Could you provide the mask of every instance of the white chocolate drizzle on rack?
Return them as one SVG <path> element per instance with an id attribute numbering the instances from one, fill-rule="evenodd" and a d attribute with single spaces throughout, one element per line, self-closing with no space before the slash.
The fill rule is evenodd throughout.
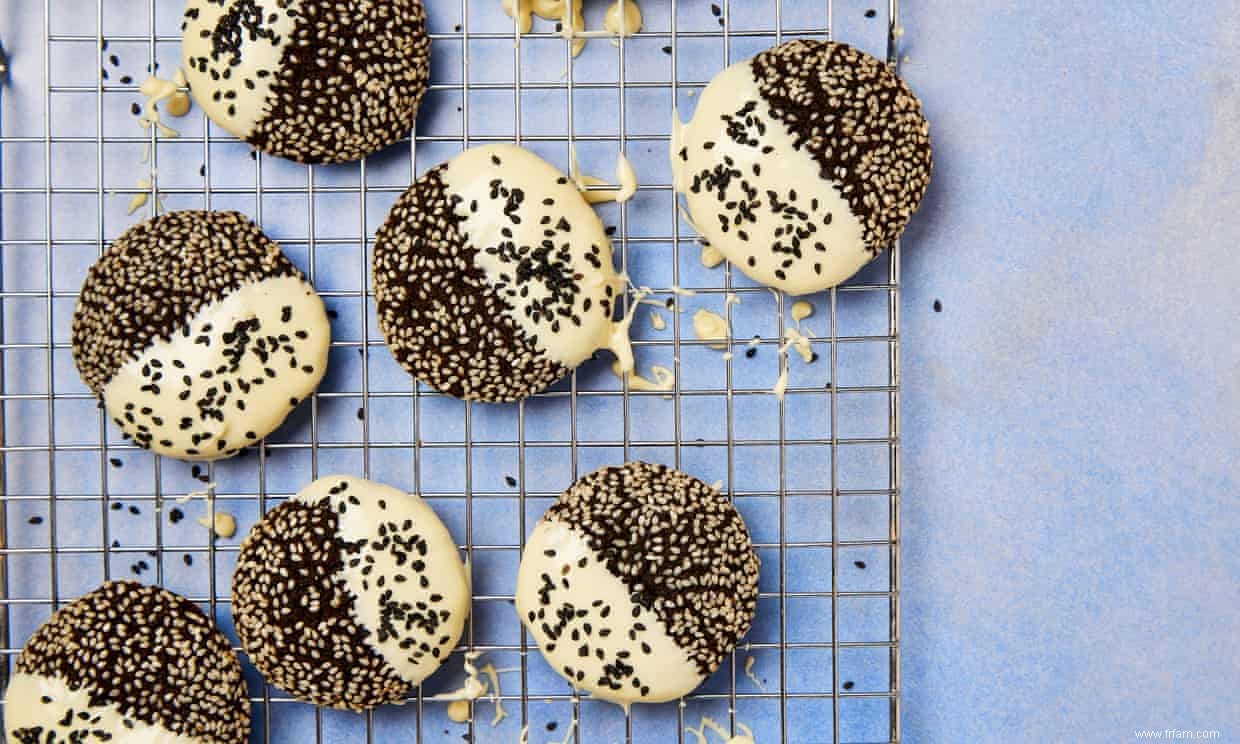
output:
<path id="1" fill-rule="evenodd" d="M 572 56 L 577 57 L 584 48 L 587 41 L 592 38 L 612 38 L 630 36 L 640 31 L 643 24 L 642 14 L 639 5 L 633 0 L 615 0 L 605 13 L 603 30 L 586 30 L 583 11 L 585 0 L 502 0 L 502 7 L 505 13 L 516 20 L 517 30 L 520 34 L 528 33 L 532 28 L 534 16 L 560 24 L 560 34 L 572 43 Z"/>

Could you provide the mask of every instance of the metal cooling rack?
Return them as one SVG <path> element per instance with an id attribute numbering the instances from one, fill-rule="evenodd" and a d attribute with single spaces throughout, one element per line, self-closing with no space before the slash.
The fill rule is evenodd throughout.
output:
<path id="1" fill-rule="evenodd" d="M 777 349 L 791 304 L 726 267 L 702 268 L 693 231 L 677 219 L 666 156 L 673 105 L 687 116 L 701 87 L 722 67 L 790 37 L 839 38 L 897 63 L 898 0 L 641 1 L 646 29 L 617 43 L 595 38 L 576 61 L 550 23 L 520 37 L 495 0 L 428 0 L 434 51 L 433 79 L 414 138 L 360 164 L 308 169 L 251 153 L 194 110 L 175 140 L 142 133 L 129 109 L 149 64 L 175 69 L 181 1 L 25 0 L 0 6 L 0 34 L 12 61 L 11 80 L 0 91 L 0 455 L 4 508 L 0 510 L 0 628 L 5 676 L 25 639 L 57 607 L 110 577 L 162 583 L 198 601 L 231 636 L 228 582 L 239 539 L 261 513 L 321 474 L 343 471 L 375 478 L 429 497 L 476 567 L 474 615 L 458 653 L 408 703 L 359 716 L 315 709 L 266 686 L 250 671 L 256 742 L 516 741 L 525 722 L 532 742 L 694 742 L 684 729 L 708 714 L 726 727 L 749 726 L 760 742 L 898 742 L 898 248 L 842 287 L 813 297 L 814 365 L 789 357 L 791 385 L 783 405 L 768 392 L 778 373 Z M 624 267 L 640 285 L 696 289 L 657 333 L 641 307 L 633 328 L 639 369 L 666 364 L 680 381 L 672 393 L 628 391 L 597 360 L 527 403 L 499 407 L 456 402 L 413 384 L 392 362 L 374 325 L 366 251 L 388 207 L 415 176 L 468 145 L 515 139 L 566 169 L 570 142 L 577 146 L 586 172 L 609 175 L 620 149 L 633 161 L 643 186 L 631 203 L 601 206 Z M 110 238 L 159 209 L 235 208 L 254 216 L 312 278 L 335 315 L 331 368 L 320 392 L 263 445 L 242 458 L 196 469 L 149 455 L 122 441 L 76 376 L 68 346 L 69 318 L 86 268 Z M 573 479 L 599 466 L 637 457 L 665 462 L 724 486 L 745 515 L 763 560 L 759 617 L 746 645 L 685 703 L 622 709 L 572 695 L 524 635 L 509 602 L 522 540 L 540 514 Z M 430 695 L 458 687 L 466 648 L 501 667 L 507 720 L 491 727 L 492 704 L 480 699 L 472 725 L 453 724 Z M 205 485 L 214 482 L 215 507 L 237 515 L 239 536 L 212 542 L 194 521 L 209 508 L 201 499 L 179 506 L 188 516 L 174 525 L 167 516 L 178 498 Z M 690 316 L 698 306 L 726 314 L 734 328 L 731 361 L 694 338 Z M 131 218 L 124 207 L 139 190 L 159 194 Z M 588 27 L 600 28 L 605 1 L 587 5 Z M 745 355 L 752 336 L 762 339 L 753 357 Z"/>

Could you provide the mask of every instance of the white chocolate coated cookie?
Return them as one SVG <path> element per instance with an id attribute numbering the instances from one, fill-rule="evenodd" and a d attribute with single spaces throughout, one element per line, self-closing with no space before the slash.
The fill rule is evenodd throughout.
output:
<path id="1" fill-rule="evenodd" d="M 275 430 L 291 410 L 314 391 L 326 371 L 331 328 L 321 298 L 277 246 L 244 216 L 234 212 L 171 212 L 135 226 L 120 237 L 89 270 L 73 319 L 72 351 L 83 380 L 103 401 L 111 419 L 138 445 L 164 455 L 191 460 L 208 460 L 231 456 Z"/>
<path id="2" fill-rule="evenodd" d="M 398 700 L 442 664 L 461 635 L 470 607 L 470 584 L 455 542 L 429 505 L 420 498 L 382 484 L 347 476 L 329 476 L 314 482 L 258 522 L 242 545 L 233 577 L 233 605 L 239 639 L 257 668 L 274 684 L 302 700 L 336 708 L 362 710 Z"/>
<path id="3" fill-rule="evenodd" d="M 417 378 L 454 397 L 495 402 L 519 400 L 558 380 L 601 348 L 614 348 L 618 338 L 613 313 L 624 287 L 614 268 L 611 245 L 601 221 L 569 179 L 553 166 L 527 150 L 506 144 L 471 148 L 424 175 L 397 201 L 376 238 L 373 272 L 380 328 L 397 360 Z"/>
<path id="4" fill-rule="evenodd" d="M 799 40 L 788 42 L 730 67 L 715 77 L 703 92 L 690 123 L 675 122 L 671 151 L 675 188 L 684 195 L 689 216 L 708 244 L 757 282 L 797 295 L 823 290 L 845 281 L 897 239 L 918 206 L 930 179 L 931 159 L 929 129 L 917 98 L 886 64 L 843 43 Z"/>
<path id="5" fill-rule="evenodd" d="M 429 76 L 429 46 L 422 0 L 386 0 L 377 3 L 340 0 L 189 0 L 182 25 L 182 59 L 194 98 L 216 124 L 262 151 L 306 163 L 341 162 L 361 158 L 410 134 Z"/>
<path id="6" fill-rule="evenodd" d="M 579 480 L 543 515 L 526 544 L 518 574 L 515 609 L 551 667 L 574 687 L 619 704 L 668 701 L 690 693 L 717 668 L 751 626 L 756 608 L 759 564 L 745 525 L 734 507 L 722 494 L 695 478 L 661 465 L 631 462 L 623 466 L 603 468 Z"/>
<path id="7" fill-rule="evenodd" d="M 245 744 L 250 733 L 250 705 L 241 667 L 227 640 L 194 603 L 163 589 L 134 582 L 110 582 L 62 608 L 27 641 L 9 683 L 4 703 L 6 740 L 15 744 L 35 744 L 114 741 L 141 744 Z"/>

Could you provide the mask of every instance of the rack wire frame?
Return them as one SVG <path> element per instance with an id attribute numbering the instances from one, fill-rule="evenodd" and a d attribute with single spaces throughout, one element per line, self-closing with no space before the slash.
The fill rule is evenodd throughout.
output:
<path id="1" fill-rule="evenodd" d="M 778 704 L 778 736 L 784 742 L 803 742 L 822 733 L 796 727 L 788 708 L 800 699 L 829 704 L 831 743 L 858 742 L 841 732 L 841 706 L 854 699 L 885 702 L 886 742 L 900 742 L 899 687 L 899 306 L 900 252 L 898 244 L 882 258 L 885 279 L 849 283 L 826 293 L 829 332 L 811 339 L 828 357 L 831 384 L 827 390 L 830 437 L 798 438 L 789 434 L 787 404 L 780 403 L 777 438 L 746 437 L 744 424 L 736 420 L 736 401 L 769 391 L 736 385 L 730 362 L 719 387 L 671 390 L 674 437 L 660 440 L 632 436 L 634 400 L 663 393 L 584 389 L 575 372 L 568 383 L 535 396 L 569 406 L 570 430 L 568 441 L 530 441 L 526 439 L 527 402 L 518 403 L 515 440 L 475 442 L 471 429 L 473 404 L 464 404 L 464 438 L 462 443 L 427 441 L 420 435 L 421 411 L 436 392 L 412 383 L 406 391 L 371 390 L 369 369 L 375 353 L 384 353 L 362 313 L 359 340 L 333 340 L 333 348 L 358 349 L 362 376 L 357 390 L 319 391 L 309 403 L 308 442 L 270 442 L 256 449 L 258 476 L 253 488 L 214 497 L 227 505 L 256 500 L 259 514 L 288 494 L 268 491 L 266 474 L 271 460 L 292 449 L 309 451 L 307 481 L 320 475 L 320 456 L 336 448 L 360 448 L 362 476 L 370 476 L 372 454 L 387 449 L 409 449 L 414 486 L 428 499 L 462 499 L 465 506 L 462 550 L 473 559 L 490 551 L 519 551 L 530 527 L 526 502 L 555 498 L 557 490 L 526 488 L 527 461 L 545 447 L 568 446 L 573 479 L 579 475 L 579 455 L 595 446 L 622 452 L 625 459 L 641 448 L 671 449 L 671 464 L 680 467 L 684 447 L 707 445 L 726 448 L 727 491 L 736 501 L 773 495 L 778 501 L 778 541 L 757 544 L 778 562 L 778 587 L 760 594 L 779 609 L 777 641 L 751 643 L 743 649 L 772 651 L 780 659 L 776 691 L 738 690 L 741 651 L 734 653 L 726 690 L 694 693 L 689 700 L 726 704 L 728 729 L 738 732 L 738 702 L 772 700 Z M 98 413 L 98 441 L 57 442 L 56 405 L 91 398 L 86 392 L 62 392 L 54 355 L 68 350 L 68 340 L 54 324 L 54 303 L 73 299 L 77 293 L 55 289 L 56 250 L 75 246 L 104 248 L 109 238 L 103 223 L 105 151 L 119 144 L 149 144 L 152 192 L 159 195 L 198 195 L 205 209 L 224 197 L 254 196 L 254 219 L 262 225 L 265 193 L 305 197 L 308 218 L 305 235 L 273 237 L 305 244 L 313 282 L 316 248 L 361 243 L 363 259 L 373 241 L 367 217 L 368 193 L 403 191 L 403 187 L 367 185 L 367 161 L 359 162 L 357 186 L 318 184 L 311 166 L 304 186 L 264 185 L 264 156 L 254 159 L 254 187 L 212 185 L 212 147 L 227 139 L 204 125 L 202 137 L 180 140 L 202 146 L 205 188 L 159 188 L 160 135 L 104 132 L 104 81 L 91 86 L 55 84 L 52 68 L 60 43 L 94 42 L 100 68 L 104 67 L 104 0 L 94 0 L 96 35 L 52 33 L 53 0 L 43 0 L 45 125 L 42 135 L 0 133 L 0 145 L 41 145 L 43 152 L 42 186 L 0 186 L 0 195 L 42 196 L 45 220 L 43 237 L 15 238 L 6 234 L 0 211 L 0 248 L 41 247 L 45 254 L 44 290 L 10 289 L 0 260 L 0 332 L 13 299 L 41 301 L 47 314 L 43 340 L 12 340 L 7 331 L 0 335 L 0 562 L 0 668 L 6 681 L 23 639 L 13 635 L 10 614 L 29 605 L 51 612 L 74 597 L 61 593 L 61 560 L 74 555 L 100 555 L 104 578 L 115 578 L 114 556 L 153 554 L 152 582 L 164 584 L 166 555 L 186 548 L 165 546 L 163 520 L 156 518 L 152 543 L 113 547 L 108 514 L 118 500 L 154 504 L 157 513 L 181 494 L 168 493 L 162 471 L 170 463 L 153 457 L 153 487 L 145 493 L 109 492 L 109 458 L 120 453 L 140 454 L 129 443 L 116 443 L 103 412 Z M 733 0 L 718 0 L 719 31 L 680 30 L 677 0 L 666 2 L 671 27 L 618 39 L 615 82 L 576 82 L 569 42 L 563 43 L 566 77 L 558 82 L 522 82 L 523 42 L 562 38 L 553 31 L 470 32 L 469 0 L 460 0 L 460 27 L 431 37 L 461 43 L 460 83 L 431 82 L 431 90 L 460 92 L 461 136 L 413 133 L 407 145 L 410 181 L 419 172 L 419 149 L 434 143 L 468 145 L 495 139 L 470 133 L 470 92 L 508 89 L 514 99 L 513 131 L 517 144 L 615 142 L 622 151 L 632 143 L 667 142 L 668 135 L 629 134 L 626 127 L 626 91 L 666 88 L 674 104 L 681 89 L 702 87 L 707 81 L 679 80 L 680 46 L 685 39 L 719 39 L 728 65 L 731 43 L 746 38 L 832 37 L 836 0 L 822 0 L 821 25 L 793 28 L 784 24 L 784 0 L 775 0 L 773 26 L 737 27 L 731 23 Z M 519 544 L 475 541 L 474 502 L 508 495 L 475 486 L 472 459 L 487 446 L 516 448 Z M 477 642 L 472 620 L 460 650 L 518 653 L 521 690 L 500 696 L 522 722 L 529 720 L 531 706 L 548 700 L 570 702 L 577 726 L 566 732 L 572 742 L 596 742 L 580 696 L 530 692 L 530 663 L 537 652 L 524 632 L 516 644 Z M 842 488 L 838 471 L 839 451 L 850 446 L 878 446 L 885 449 L 889 479 L 882 489 Z M 888 601 L 887 638 L 853 641 L 840 638 L 839 601 L 853 597 Z M 777 493 L 732 488 L 739 447 L 776 445 L 780 475 Z M 573 104 L 580 90 L 617 89 L 618 135 L 576 134 Z M 841 589 L 839 553 L 852 547 L 885 551 L 887 588 L 873 592 Z M 562 92 L 566 99 L 566 129 L 554 135 L 522 134 L 522 94 L 535 89 Z M 887 427 L 883 436 L 840 437 L 841 399 L 860 393 L 886 397 Z M 838 303 L 852 292 L 884 296 L 886 333 L 858 335 L 837 334 Z M 316 237 L 316 194 L 356 195 L 360 202 L 359 236 L 347 238 Z M 726 402 L 726 437 L 715 441 L 685 440 L 681 406 L 694 396 L 722 396 Z M 579 438 L 579 408 L 589 397 L 620 397 L 625 416 L 620 440 L 589 441 Z M 852 539 L 840 535 L 839 505 L 856 496 L 887 500 L 887 535 Z M 96 101 L 94 137 L 54 135 L 51 113 L 55 93 L 92 93 Z M 841 686 L 840 655 L 851 648 L 885 651 L 888 665 L 885 689 L 850 690 Z M 93 196 L 101 219 L 93 239 L 59 237 L 53 219 L 53 199 L 63 195 Z M 469 43 L 489 39 L 513 41 L 513 82 L 470 81 Z M 828 447 L 831 465 L 826 489 L 798 490 L 785 481 L 791 444 Z M 871 343 L 883 344 L 887 353 L 886 378 L 848 386 L 837 384 L 842 347 Z M 58 505 L 98 500 L 101 537 L 98 545 L 58 545 Z M 627 81 L 625 60 L 633 41 L 650 35 L 671 46 L 668 81 Z M 830 589 L 822 591 L 791 591 L 786 584 L 789 552 L 809 548 L 830 551 Z M 679 285 L 680 252 L 695 248 L 674 219 L 667 235 L 629 236 L 627 206 L 620 205 L 615 243 L 622 270 L 628 266 L 631 246 L 668 243 L 673 253 L 673 281 Z M 96 146 L 96 188 L 55 186 L 52 168 L 58 145 Z M 811 541 L 789 540 L 788 499 L 822 496 L 830 510 L 830 538 Z M 810 692 L 789 691 L 789 653 L 801 648 L 830 651 L 830 690 Z M 334 442 L 320 440 L 320 407 L 334 398 L 361 400 L 361 437 L 356 441 Z M 830 601 L 830 631 L 823 640 L 790 641 L 788 602 L 805 597 Z M 217 571 L 236 545 L 218 545 L 205 537 L 193 550 L 205 556 L 206 593 L 191 597 L 219 620 L 230 599 Z M 58 488 L 56 458 L 69 453 L 98 454 L 102 493 L 76 493 Z M 421 489 L 427 452 L 458 447 L 463 450 L 465 478 L 460 491 Z M 409 441 L 381 441 L 370 436 L 370 408 L 408 399 L 414 416 Z M 8 487 L 12 456 L 39 452 L 47 457 L 46 493 L 11 494 Z M 10 392 L 5 366 L 13 353 L 45 354 L 45 392 Z M 12 560 L 17 556 L 47 558 L 47 596 L 14 597 Z M 13 546 L 14 506 L 46 506 L 46 545 Z M 19 402 L 46 406 L 47 444 L 12 443 L 8 431 L 27 424 L 10 409 Z M 271 719 L 278 705 L 302 705 L 261 684 L 256 695 L 255 741 L 281 741 Z M 636 341 L 637 349 L 670 348 L 679 380 L 681 350 L 706 343 L 682 335 L 680 318 L 672 317 L 671 338 Z M 694 288 L 701 294 L 752 296 L 764 293 L 724 266 L 719 286 Z M 180 40 L 156 31 L 157 0 L 150 0 L 149 33 L 108 39 L 147 44 L 150 65 L 156 64 L 156 46 Z M 360 290 L 321 291 L 325 298 L 356 298 L 364 310 L 373 309 L 365 259 L 357 267 Z M 899 0 L 886 0 L 887 62 L 898 65 Z M 442 740 L 423 720 L 430 705 L 417 689 L 407 701 L 417 712 L 414 742 Z M 652 741 L 627 711 L 623 719 L 624 741 Z M 785 328 L 786 299 L 778 296 L 778 334 L 761 340 L 766 347 L 778 346 Z M 323 710 L 314 710 L 315 742 L 332 741 Z M 486 740 L 486 714 L 479 712 L 467 730 L 473 741 Z M 683 702 L 676 710 L 676 740 L 684 743 L 689 719 Z M 475 594 L 475 604 L 512 601 L 510 593 Z M 381 741 L 373 713 L 365 716 L 365 741 Z M 640 191 L 662 193 L 675 204 L 670 184 L 642 183 Z M 473 0 L 487 6 L 499 14 L 498 0 Z M 206 478 L 215 481 L 216 465 L 206 465 Z M 162 208 L 158 199 L 151 199 L 151 214 Z M 730 324 L 734 308 L 724 303 Z"/>

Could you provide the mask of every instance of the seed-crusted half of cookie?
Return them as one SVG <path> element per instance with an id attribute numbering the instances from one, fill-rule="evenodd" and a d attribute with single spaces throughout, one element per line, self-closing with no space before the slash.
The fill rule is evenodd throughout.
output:
<path id="1" fill-rule="evenodd" d="M 725 496 L 702 481 L 662 465 L 633 461 L 622 466 L 603 468 L 580 479 L 543 515 L 526 544 L 518 574 L 516 610 L 551 666 L 575 687 L 616 703 L 661 702 L 688 694 L 713 672 L 747 632 L 756 612 L 759 561 L 742 518 Z"/>
<path id="2" fill-rule="evenodd" d="M 444 662 L 461 635 L 470 607 L 470 585 L 455 542 L 428 504 L 421 498 L 375 482 L 347 476 L 330 476 L 317 480 L 257 523 L 242 545 L 232 580 L 233 612 L 240 641 L 251 661 L 270 682 L 308 703 L 361 711 L 398 700 Z"/>
<path id="3" fill-rule="evenodd" d="M 9 743 L 42 744 L 56 742 L 157 741 L 172 744 L 245 744 L 250 734 L 250 706 L 240 664 L 229 643 L 196 605 L 170 591 L 130 581 L 113 581 L 63 607 L 29 639 L 19 657 L 5 697 L 5 728 Z"/>
<path id="4" fill-rule="evenodd" d="M 624 285 L 614 269 L 610 242 L 599 218 L 565 175 L 531 152 L 508 144 L 468 149 L 449 162 L 430 170 L 397 200 L 376 237 L 373 268 L 379 327 L 397 361 L 418 379 L 447 394 L 464 399 L 498 402 L 517 401 L 545 388 L 568 373 L 601 348 L 615 348 L 618 337 L 612 315 Z"/>
<path id="5" fill-rule="evenodd" d="M 350 0 L 189 0 L 182 23 L 182 59 L 194 98 L 216 124 L 262 151 L 304 163 L 333 163 L 359 159 L 409 135 L 429 79 L 430 51 L 423 0 L 385 0 L 379 3 Z"/>
<path id="6" fill-rule="evenodd" d="M 798 39 L 782 44 L 723 70 L 703 91 L 691 122 L 676 126 L 671 155 L 676 189 L 682 193 L 694 226 L 720 253 L 756 281 L 795 295 L 831 288 L 850 277 L 898 238 L 920 203 L 929 183 L 932 161 L 929 127 L 917 97 L 887 64 L 845 43 Z"/>
<path id="7" fill-rule="evenodd" d="M 111 419 L 139 446 L 181 459 L 206 460 L 231 456 L 269 434 L 316 388 L 326 370 L 331 328 L 321 298 L 279 248 L 245 216 L 235 212 L 181 211 L 168 213 L 133 226 L 117 239 L 88 271 L 72 321 L 72 353 L 82 379 L 103 402 Z"/>

